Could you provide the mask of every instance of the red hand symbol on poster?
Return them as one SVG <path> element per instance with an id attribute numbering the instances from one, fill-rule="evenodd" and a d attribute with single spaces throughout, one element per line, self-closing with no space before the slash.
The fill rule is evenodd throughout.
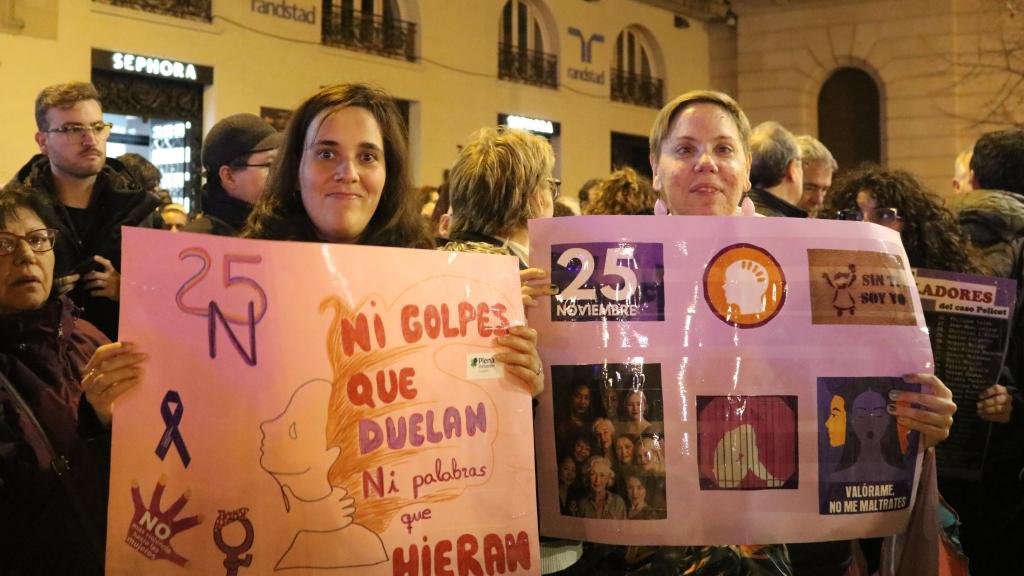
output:
<path id="1" fill-rule="evenodd" d="M 160 511 L 160 502 L 166 486 L 167 476 L 162 476 L 156 485 L 148 507 L 143 502 L 140 486 L 137 481 L 132 483 L 132 498 L 134 506 L 134 514 L 128 529 L 127 544 L 151 560 L 168 560 L 180 566 L 188 566 L 189 560 L 176 552 L 170 542 L 173 537 L 182 532 L 196 526 L 202 522 L 201 516 L 190 516 L 179 520 L 175 519 L 188 502 L 191 494 L 187 491 L 182 495 L 166 510 Z"/>

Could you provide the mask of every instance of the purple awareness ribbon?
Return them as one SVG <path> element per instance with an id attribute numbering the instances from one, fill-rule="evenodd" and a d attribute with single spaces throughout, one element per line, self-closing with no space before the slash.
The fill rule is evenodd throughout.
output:
<path id="1" fill-rule="evenodd" d="M 164 460 L 172 443 L 179 454 L 185 467 L 189 466 L 191 459 L 179 428 L 184 409 L 179 393 L 173 390 L 168 390 L 163 399 L 160 410 L 166 428 L 155 451 L 160 459 Z M 171 408 L 172 404 L 174 408 L 172 412 Z"/>

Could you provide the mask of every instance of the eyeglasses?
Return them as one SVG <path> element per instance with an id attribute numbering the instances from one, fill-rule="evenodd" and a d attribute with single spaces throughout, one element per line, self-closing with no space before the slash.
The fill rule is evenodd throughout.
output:
<path id="1" fill-rule="evenodd" d="M 268 162 L 264 163 L 243 163 L 231 164 L 232 167 L 241 169 L 249 167 L 254 168 L 268 168 L 272 166 L 272 162 Z"/>
<path id="2" fill-rule="evenodd" d="M 829 187 L 825 186 L 821 186 L 814 184 L 805 182 L 803 186 L 804 192 L 823 196 L 829 191 Z"/>
<path id="3" fill-rule="evenodd" d="M 54 133 L 61 134 L 70 140 L 76 142 L 80 142 L 84 137 L 86 133 L 92 134 L 96 139 L 104 140 L 109 137 L 113 124 L 111 123 L 95 123 L 90 125 L 71 124 L 67 124 L 60 127 L 42 131 L 46 133 Z"/>
<path id="4" fill-rule="evenodd" d="M 13 254 L 17 249 L 19 241 L 25 241 L 33 252 L 38 253 L 44 253 L 53 250 L 58 230 L 45 228 L 31 231 L 27 234 L 22 236 L 7 232 L 0 231 L 0 256 L 5 256 Z"/>
<path id="5" fill-rule="evenodd" d="M 882 207 L 874 209 L 873 213 L 866 214 L 856 209 L 847 209 L 838 211 L 837 215 L 839 220 L 860 221 L 865 221 L 882 225 L 889 224 L 902 220 L 896 208 L 886 207 Z"/>
<path id="6" fill-rule="evenodd" d="M 560 179 L 550 177 L 546 179 L 552 192 L 552 201 L 556 201 L 560 194 L 561 183 Z"/>

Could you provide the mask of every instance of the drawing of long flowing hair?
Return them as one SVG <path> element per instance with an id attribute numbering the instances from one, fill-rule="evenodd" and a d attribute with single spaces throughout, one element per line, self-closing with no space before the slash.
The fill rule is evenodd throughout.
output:
<path id="1" fill-rule="evenodd" d="M 351 308 L 339 296 L 329 296 L 322 301 L 319 309 L 321 313 L 333 311 L 334 315 L 326 340 L 327 352 L 333 375 L 327 425 L 327 445 L 341 447 L 341 455 L 330 468 L 328 476 L 331 485 L 345 488 L 355 500 L 355 521 L 378 533 L 382 533 L 399 510 L 409 505 L 443 501 L 453 499 L 462 492 L 462 488 L 444 489 L 415 499 L 398 494 L 366 498 L 363 494 L 363 471 L 374 473 L 378 466 L 386 467 L 401 462 L 420 450 L 413 448 L 394 450 L 376 450 L 366 454 L 360 453 L 357 429 L 360 420 L 380 418 L 415 405 L 419 402 L 399 402 L 374 408 L 352 405 L 347 396 L 347 383 L 353 375 L 379 367 L 386 368 L 426 347 L 424 344 L 407 344 L 368 351 L 355 347 L 351 355 L 345 354 L 341 346 L 344 324 L 354 325 L 357 315 L 369 298 L 364 299 Z"/>

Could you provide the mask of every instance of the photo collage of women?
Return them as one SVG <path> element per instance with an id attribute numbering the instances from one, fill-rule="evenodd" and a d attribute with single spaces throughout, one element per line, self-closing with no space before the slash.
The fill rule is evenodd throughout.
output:
<path id="1" fill-rule="evenodd" d="M 666 518 L 665 463 L 662 386 L 660 376 L 660 365 L 636 362 L 624 364 L 604 364 L 552 366 L 553 398 L 556 409 L 554 419 L 557 441 L 557 459 L 559 502 L 562 515 L 594 519 L 647 520 Z"/>

